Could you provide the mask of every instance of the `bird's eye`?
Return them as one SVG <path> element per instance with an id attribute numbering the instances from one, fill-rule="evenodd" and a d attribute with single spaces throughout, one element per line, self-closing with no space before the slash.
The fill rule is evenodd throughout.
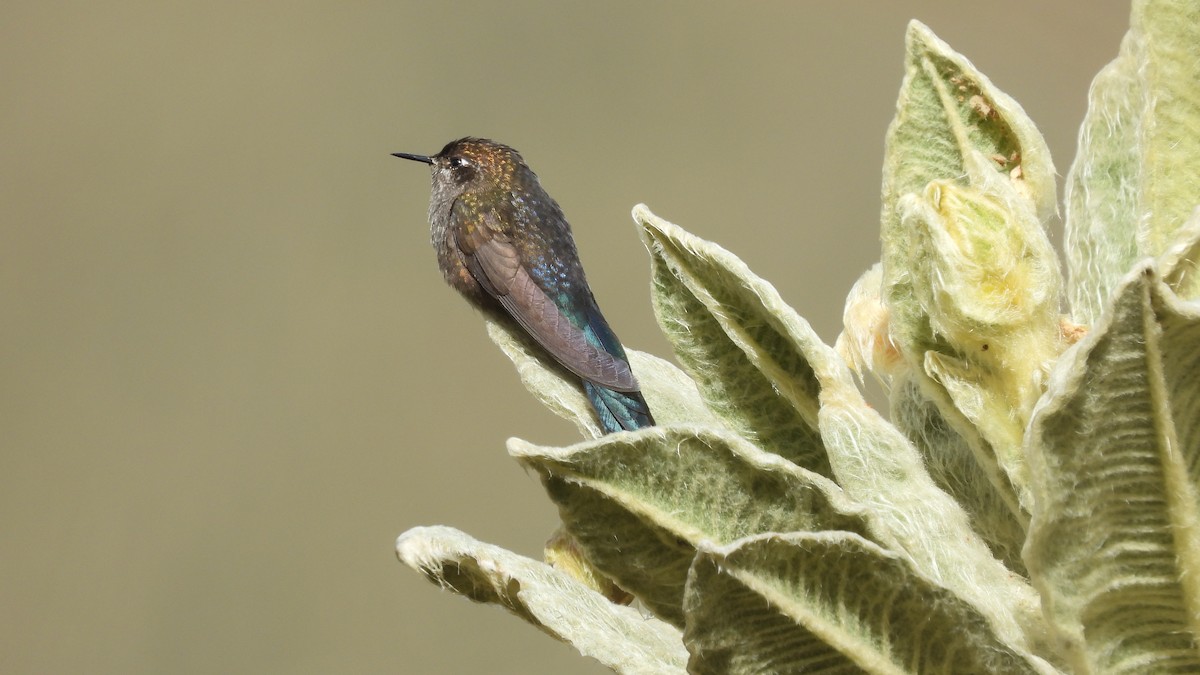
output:
<path id="1" fill-rule="evenodd" d="M 449 163 L 450 167 L 456 169 L 460 169 L 465 167 L 469 165 L 466 159 L 458 156 L 454 156 L 449 159 Z"/>

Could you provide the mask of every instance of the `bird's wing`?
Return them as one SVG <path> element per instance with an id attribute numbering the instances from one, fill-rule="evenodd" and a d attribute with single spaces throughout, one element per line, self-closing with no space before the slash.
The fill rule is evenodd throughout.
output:
<path id="1" fill-rule="evenodd" d="M 513 318 L 562 365 L 582 378 L 613 390 L 625 392 L 638 391 L 638 385 L 626 360 L 591 342 L 584 330 L 574 324 L 539 285 L 522 262 L 519 250 L 501 229 L 493 212 L 485 211 L 483 215 L 472 217 L 464 213 L 453 219 L 459 224 L 454 233 L 458 247 L 463 252 L 468 269 L 488 293 L 495 297 Z"/>

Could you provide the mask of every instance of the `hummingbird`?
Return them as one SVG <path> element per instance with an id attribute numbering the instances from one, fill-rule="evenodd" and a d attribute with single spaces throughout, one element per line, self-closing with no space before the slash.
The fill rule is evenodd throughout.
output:
<path id="1" fill-rule="evenodd" d="M 432 172 L 432 189 L 428 214 L 432 241 L 444 279 L 482 313 L 525 332 L 557 363 L 581 379 L 584 390 L 605 433 L 654 426 L 654 420 L 632 372 L 622 344 L 602 314 L 588 284 L 568 222 L 557 202 L 543 189 L 538 178 L 515 149 L 492 140 L 468 137 L 449 142 L 435 155 L 392 153 L 396 157 L 429 164 Z"/>

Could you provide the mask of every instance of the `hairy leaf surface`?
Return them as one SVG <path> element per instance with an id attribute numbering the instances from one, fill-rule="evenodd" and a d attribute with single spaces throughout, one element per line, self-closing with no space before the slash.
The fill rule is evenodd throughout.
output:
<path id="1" fill-rule="evenodd" d="M 570 644 L 582 654 L 594 658 L 620 674 L 685 673 L 686 655 L 678 629 L 631 608 L 612 604 L 601 595 L 545 564 L 479 541 L 453 528 L 436 526 L 415 528 L 401 535 L 397 541 L 397 555 L 403 563 L 425 575 L 433 583 L 478 602 L 499 605 L 555 638 Z"/>

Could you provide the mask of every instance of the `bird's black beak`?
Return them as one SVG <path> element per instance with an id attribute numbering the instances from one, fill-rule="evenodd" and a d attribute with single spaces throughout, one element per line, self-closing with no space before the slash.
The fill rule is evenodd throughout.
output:
<path id="1" fill-rule="evenodd" d="M 419 155 L 407 153 L 398 153 L 392 153 L 392 155 L 396 157 L 420 162 L 432 165 L 434 160 L 428 156 Z"/>

